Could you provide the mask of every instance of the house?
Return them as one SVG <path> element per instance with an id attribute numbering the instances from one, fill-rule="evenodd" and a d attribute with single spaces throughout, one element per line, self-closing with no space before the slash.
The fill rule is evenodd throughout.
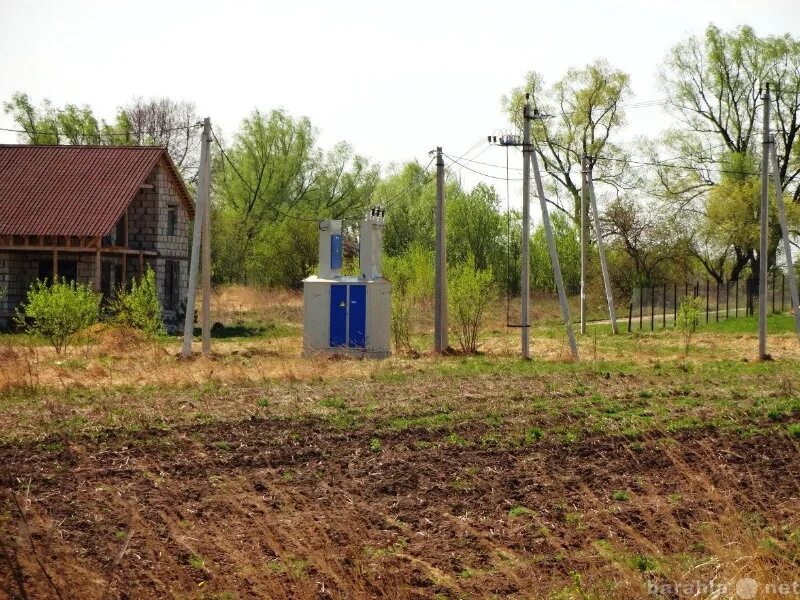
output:
<path id="1" fill-rule="evenodd" d="M 155 270 L 165 324 L 173 327 L 183 314 L 188 282 L 189 223 L 195 213 L 191 195 L 166 150 L 158 147 L 0 145 L 0 326 L 9 324 L 16 308 L 24 299 L 31 283 L 38 279 L 51 281 L 57 277 L 91 285 L 107 297 L 112 297 L 117 288 L 140 276 L 148 265 Z"/>

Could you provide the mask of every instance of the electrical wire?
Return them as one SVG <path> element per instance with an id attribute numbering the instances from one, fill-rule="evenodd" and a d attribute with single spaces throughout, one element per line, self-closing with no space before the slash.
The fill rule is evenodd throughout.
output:
<path id="1" fill-rule="evenodd" d="M 99 140 L 110 137 L 120 137 L 131 138 L 141 136 L 154 135 L 150 132 L 142 131 L 120 132 L 100 132 L 92 134 L 80 133 L 69 135 L 63 132 L 53 131 L 43 131 L 19 129 L 7 128 L 0 127 L 0 131 L 13 133 L 24 134 L 31 136 L 48 136 L 69 138 L 73 137 L 85 139 L 95 139 Z M 162 129 L 156 133 L 161 134 L 177 131 L 185 131 L 189 129 L 195 129 L 202 127 L 202 123 L 192 125 L 172 128 Z"/>
<path id="2" fill-rule="evenodd" d="M 212 128 L 211 130 L 211 134 L 214 141 L 217 145 L 223 158 L 230 166 L 233 171 L 241 181 L 255 197 L 263 201 L 263 197 L 256 191 L 242 175 L 241 173 L 227 154 L 222 145 L 215 134 Z M 301 217 L 287 213 L 280 209 L 274 206 L 270 206 L 270 209 L 282 216 L 286 218 L 301 222 L 313 222 L 318 223 L 321 219 Z"/>

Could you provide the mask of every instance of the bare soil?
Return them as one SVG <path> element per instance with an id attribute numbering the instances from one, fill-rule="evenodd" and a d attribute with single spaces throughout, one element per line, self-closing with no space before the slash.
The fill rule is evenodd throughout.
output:
<path id="1" fill-rule="evenodd" d="M 459 443 L 459 439 L 480 439 L 489 426 L 476 420 L 449 428 L 411 428 L 393 432 L 368 426 L 341 430 L 318 418 L 293 419 L 253 417 L 236 422 L 80 438 L 56 438 L 0 446 L 0 596 L 15 598 L 411 598 L 513 597 L 648 598 L 647 586 L 727 577 L 787 575 L 799 560 L 791 537 L 800 527 L 800 455 L 796 441 L 780 434 L 743 438 L 698 428 L 668 436 L 650 434 L 638 442 L 600 435 L 571 443 L 545 439 L 520 447 Z M 767 536 L 778 550 L 762 547 Z"/>

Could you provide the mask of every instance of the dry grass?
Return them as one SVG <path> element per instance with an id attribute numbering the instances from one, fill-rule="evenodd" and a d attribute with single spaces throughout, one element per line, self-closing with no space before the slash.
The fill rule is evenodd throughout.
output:
<path id="1" fill-rule="evenodd" d="M 229 383 L 277 380 L 322 381 L 345 378 L 360 378 L 435 369 L 448 360 L 431 354 L 431 306 L 421 304 L 415 312 L 413 343 L 418 351 L 412 355 L 396 354 L 387 360 L 380 361 L 334 358 L 324 354 L 308 358 L 302 357 L 302 296 L 299 292 L 262 290 L 232 285 L 216 290 L 212 304 L 212 320 L 230 327 L 263 327 L 252 334 L 213 339 L 213 355 L 180 361 L 180 338 L 149 341 L 133 330 L 99 324 L 83 334 L 81 341 L 62 356 L 56 355 L 52 349 L 10 336 L 0 351 L 0 390 L 36 386 L 64 388 L 158 385 L 166 387 L 225 382 Z M 578 337 L 582 361 L 625 363 L 636 365 L 684 361 L 680 338 L 673 330 L 609 336 L 606 326 L 591 326 L 588 335 Z M 558 363 L 572 360 L 562 325 L 541 323 L 558 316 L 557 303 L 551 298 L 538 298 L 533 301 L 534 327 L 530 330 L 533 359 Z M 748 361 L 755 359 L 756 334 L 696 333 L 690 360 L 696 362 L 727 360 Z M 479 349 L 488 359 L 502 361 L 515 360 L 519 354 L 519 328 L 506 328 L 506 303 L 503 299 L 494 303 L 488 313 Z M 770 352 L 778 360 L 800 360 L 800 346 L 791 334 L 770 336 Z"/>

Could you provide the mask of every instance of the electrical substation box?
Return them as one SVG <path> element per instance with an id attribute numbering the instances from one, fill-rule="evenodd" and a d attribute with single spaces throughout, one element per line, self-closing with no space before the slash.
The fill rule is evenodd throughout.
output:
<path id="1" fill-rule="evenodd" d="M 303 355 L 311 355 L 322 352 L 342 353 L 373 358 L 387 358 L 390 354 L 391 283 L 383 278 L 381 265 L 384 216 L 382 209 L 371 209 L 360 224 L 359 255 L 359 276 L 341 276 L 344 246 L 341 221 L 326 220 L 319 223 L 319 252 L 320 260 L 318 274 L 304 279 L 304 310 Z"/>

